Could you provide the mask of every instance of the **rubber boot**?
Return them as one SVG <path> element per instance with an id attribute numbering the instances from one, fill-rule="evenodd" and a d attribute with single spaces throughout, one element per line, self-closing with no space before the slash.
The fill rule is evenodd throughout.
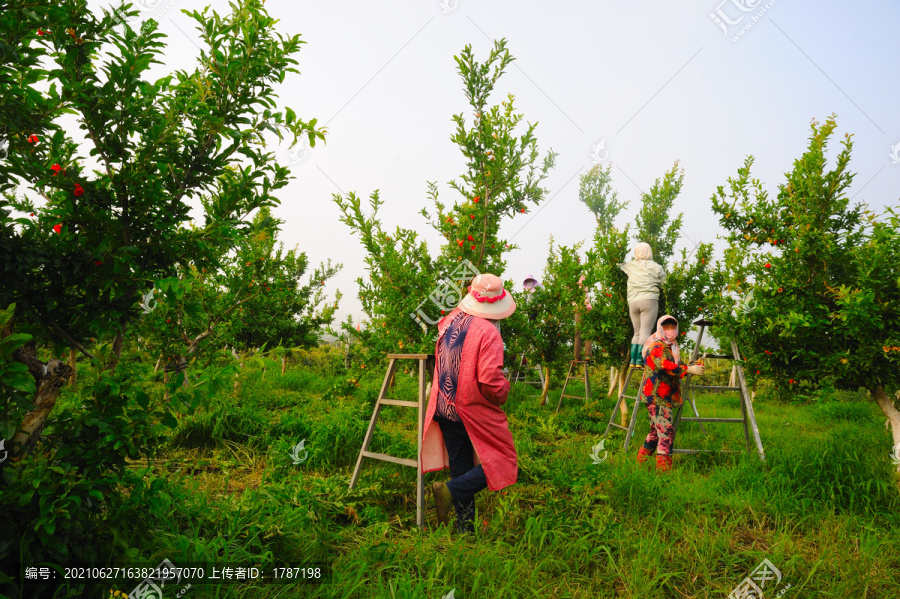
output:
<path id="1" fill-rule="evenodd" d="M 669 472 L 672 468 L 672 456 L 668 455 L 657 455 L 657 472 Z"/>
<path id="2" fill-rule="evenodd" d="M 636 347 L 636 357 L 635 362 L 638 368 L 644 368 L 645 362 L 642 354 L 643 350 L 643 346 L 638 344 Z"/>
<path id="3" fill-rule="evenodd" d="M 638 464 L 642 464 L 646 463 L 649 458 L 654 454 L 650 451 L 645 448 L 642 445 L 639 449 L 637 456 L 637 460 Z"/>
<path id="4" fill-rule="evenodd" d="M 449 521 L 449 512 L 450 506 L 454 504 L 451 492 L 444 482 L 434 482 L 432 486 L 436 507 L 438 521 L 442 524 L 447 524 Z"/>

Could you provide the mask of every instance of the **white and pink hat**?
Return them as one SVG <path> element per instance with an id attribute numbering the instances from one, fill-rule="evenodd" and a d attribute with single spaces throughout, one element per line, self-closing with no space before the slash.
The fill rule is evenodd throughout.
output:
<path id="1" fill-rule="evenodd" d="M 494 274 L 480 274 L 475 277 L 469 287 L 468 292 L 457 306 L 461 311 L 471 315 L 489 319 L 500 320 L 508 317 L 515 311 L 516 305 L 511 294 L 504 289 L 502 280 Z"/>

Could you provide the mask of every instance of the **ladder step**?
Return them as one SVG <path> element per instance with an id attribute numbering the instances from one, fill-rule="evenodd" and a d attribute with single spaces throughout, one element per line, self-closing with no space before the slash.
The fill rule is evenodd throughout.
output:
<path id="1" fill-rule="evenodd" d="M 710 422 L 733 423 L 742 423 L 745 421 L 741 418 L 722 418 L 685 417 L 681 418 L 681 422 Z"/>
<path id="2" fill-rule="evenodd" d="M 364 451 L 362 455 L 370 458 L 399 464 L 414 467 L 418 467 L 418 460 L 406 459 L 379 453 Z"/>
<path id="3" fill-rule="evenodd" d="M 702 356 L 700 357 L 704 359 L 718 359 L 733 360 L 735 359 L 733 355 L 713 354 L 708 354 L 703 358 Z"/>
<path id="4" fill-rule="evenodd" d="M 386 399 L 382 399 L 378 402 L 383 405 L 394 405 L 408 407 L 418 408 L 419 406 L 418 402 L 410 401 L 406 400 Z"/>
<path id="5" fill-rule="evenodd" d="M 693 385 L 693 384 L 689 387 L 692 389 L 720 390 L 739 391 L 742 389 L 737 386 L 726 386 L 704 385 Z"/>
<path id="6" fill-rule="evenodd" d="M 586 399 L 586 397 L 581 396 L 563 395 L 562 397 L 578 399 Z"/>
<path id="7" fill-rule="evenodd" d="M 628 430 L 628 428 L 614 423 L 609 423 L 610 426 L 623 430 Z"/>
<path id="8" fill-rule="evenodd" d="M 624 395 L 620 396 L 620 399 L 627 399 L 636 400 L 639 398 L 636 396 L 629 396 Z"/>

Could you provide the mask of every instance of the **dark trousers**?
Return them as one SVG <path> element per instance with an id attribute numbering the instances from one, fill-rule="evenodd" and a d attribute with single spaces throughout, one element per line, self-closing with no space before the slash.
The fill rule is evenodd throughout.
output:
<path id="1" fill-rule="evenodd" d="M 458 530 L 474 532 L 475 504 L 475 496 L 477 492 L 487 487 L 486 475 L 481 464 L 474 468 L 474 448 L 463 423 L 449 420 L 436 414 L 433 419 L 440 427 L 448 453 L 451 479 L 446 485 L 451 493 L 456 513 Z"/>

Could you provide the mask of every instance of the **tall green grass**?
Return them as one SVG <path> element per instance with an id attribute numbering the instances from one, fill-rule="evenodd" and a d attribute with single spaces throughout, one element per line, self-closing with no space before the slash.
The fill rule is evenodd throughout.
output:
<path id="1" fill-rule="evenodd" d="M 754 405 L 766 454 L 766 462 L 745 451 L 741 426 L 708 424 L 704 435 L 695 423 L 685 423 L 675 445 L 733 450 L 738 453 L 675 457 L 673 472 L 658 476 L 652 462 L 639 467 L 634 456 L 649 426 L 642 407 L 630 451 L 621 452 L 622 433 L 617 431 L 606 440 L 607 460 L 594 465 L 590 450 L 601 438 L 614 403 L 597 379 L 591 403 L 566 398 L 559 414 L 554 413 L 561 389 L 551 391 L 548 406 L 540 407 L 536 388 L 514 385 L 506 409 L 519 459 L 518 483 L 499 492 L 482 491 L 477 498 L 478 526 L 474 534 L 461 536 L 436 526 L 432 498 L 427 494 L 427 528 L 415 528 L 415 470 L 399 465 L 366 460 L 357 487 L 347 487 L 382 379 L 374 375 L 349 392 L 336 391 L 345 375 L 319 373 L 301 366 L 281 373 L 247 373 L 239 396 L 225 398 L 179 423 L 161 457 L 121 511 L 145 557 L 189 561 L 256 561 L 270 559 L 293 565 L 320 559 L 333 565 L 331 584 L 257 588 L 238 584 L 191 588 L 190 597 L 231 597 L 440 598 L 453 589 L 456 599 L 491 597 L 578 598 L 611 597 L 724 597 L 766 557 L 783 572 L 786 597 L 900 598 L 900 551 L 900 499 L 888 456 L 889 440 L 876 407 L 866 401 L 825 401 L 796 406 L 757 399 Z M 405 457 L 415 457 L 415 410 L 385 407 L 371 449 Z M 698 396 L 698 408 L 704 416 L 734 417 L 740 413 L 736 396 L 719 394 Z M 399 375 L 391 398 L 415 399 L 415 380 Z M 293 464 L 289 450 L 303 439 L 308 455 L 301 464 Z M 448 479 L 447 470 L 426 474 L 426 482 Z"/>

